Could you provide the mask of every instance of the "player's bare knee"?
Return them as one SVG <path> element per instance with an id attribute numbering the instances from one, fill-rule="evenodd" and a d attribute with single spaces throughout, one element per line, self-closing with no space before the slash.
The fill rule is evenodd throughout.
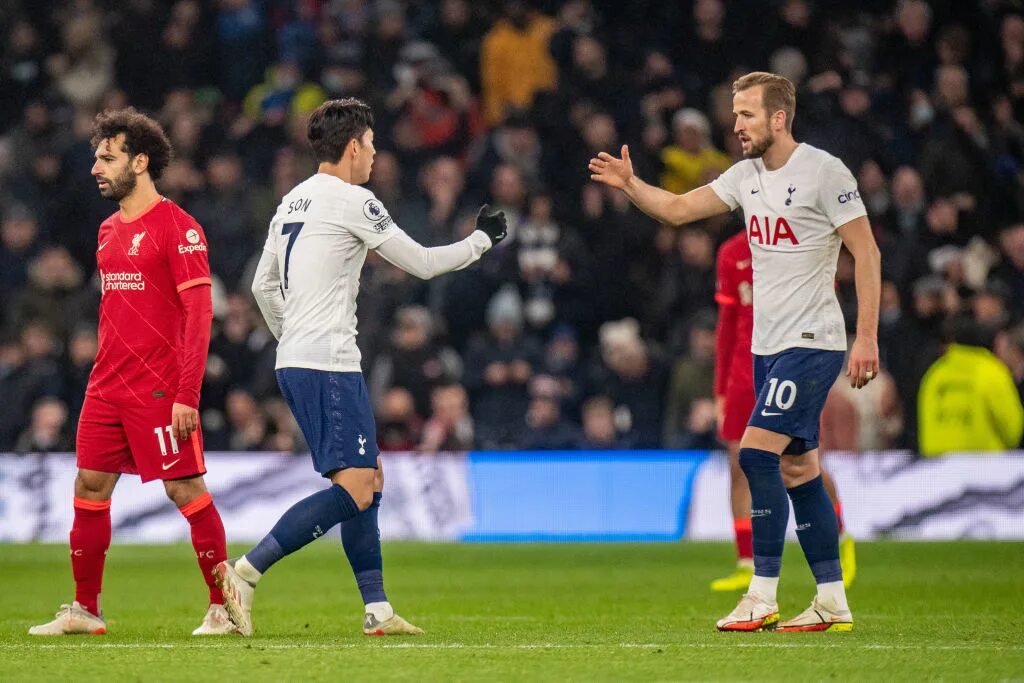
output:
<path id="1" fill-rule="evenodd" d="M 202 477 L 192 477 L 192 478 L 164 481 L 165 491 L 168 497 L 177 507 L 181 508 L 204 494 L 207 490 Z"/>
<path id="2" fill-rule="evenodd" d="M 88 500 L 109 500 L 119 476 L 119 474 L 87 470 L 79 470 L 75 480 L 74 493 L 76 497 Z"/>
<path id="3" fill-rule="evenodd" d="M 334 473 L 331 478 L 332 483 L 340 486 L 348 492 L 360 511 L 366 510 L 372 503 L 376 476 L 379 470 L 370 468 L 350 468 Z"/>
<path id="4" fill-rule="evenodd" d="M 783 457 L 781 461 L 781 472 L 784 484 L 788 488 L 792 488 L 811 480 L 817 477 L 820 471 L 816 458 L 810 458 L 806 456 L 798 457 Z"/>

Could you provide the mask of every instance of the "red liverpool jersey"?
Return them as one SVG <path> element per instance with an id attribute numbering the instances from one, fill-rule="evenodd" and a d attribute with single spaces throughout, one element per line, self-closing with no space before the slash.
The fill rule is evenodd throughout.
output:
<path id="1" fill-rule="evenodd" d="M 749 392 L 753 392 L 753 363 L 751 349 L 753 322 L 752 296 L 753 280 L 751 262 L 751 252 L 745 232 L 740 232 L 724 242 L 718 252 L 716 270 L 716 301 L 719 305 L 719 321 L 716 342 L 715 396 L 726 396 L 731 387 L 742 388 Z"/>
<path id="2" fill-rule="evenodd" d="M 85 393 L 115 404 L 151 404 L 154 399 L 173 398 L 179 394 L 179 353 L 183 344 L 185 316 L 179 293 L 194 286 L 211 284 L 207 245 L 204 231 L 193 218 L 172 201 L 162 197 L 132 221 L 124 221 L 118 211 L 101 224 L 98 236 L 97 261 L 102 293 L 98 327 L 99 349 Z M 198 387 L 182 387 L 183 391 L 198 394 Z"/>

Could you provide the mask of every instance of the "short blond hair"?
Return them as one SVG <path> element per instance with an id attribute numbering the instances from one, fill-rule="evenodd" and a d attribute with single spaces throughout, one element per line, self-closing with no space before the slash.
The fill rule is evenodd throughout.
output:
<path id="1" fill-rule="evenodd" d="M 765 72 L 751 72 L 734 81 L 732 88 L 733 94 L 743 91 L 755 86 L 763 86 L 763 103 L 770 116 L 778 111 L 783 111 L 786 115 L 786 127 L 788 131 L 792 131 L 792 122 L 795 114 L 796 98 L 795 86 L 789 79 L 773 73 Z"/>

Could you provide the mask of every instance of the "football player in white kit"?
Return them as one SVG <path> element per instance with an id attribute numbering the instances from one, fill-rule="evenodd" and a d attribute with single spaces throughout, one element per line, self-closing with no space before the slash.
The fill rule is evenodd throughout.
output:
<path id="1" fill-rule="evenodd" d="M 741 441 L 740 463 L 751 488 L 755 572 L 748 590 L 734 610 L 716 624 L 721 631 L 850 631 L 854 625 L 842 582 L 836 516 L 822 483 L 817 446 L 821 411 L 831 385 L 841 370 L 847 340 L 843 317 L 835 294 L 834 280 L 839 250 L 844 243 L 854 257 L 858 307 L 857 334 L 849 354 L 847 373 L 852 386 L 861 388 L 878 374 L 877 324 L 880 294 L 880 257 L 854 177 L 838 158 L 792 138 L 792 122 L 795 110 L 795 88 L 789 80 L 771 73 L 753 72 L 733 83 L 735 127 L 745 157 L 708 185 L 679 196 L 648 184 L 634 176 L 627 146 L 622 147 L 620 159 L 603 152 L 589 162 L 591 179 L 623 190 L 642 211 L 663 223 L 675 225 L 696 221 L 742 207 L 753 259 L 753 332 L 754 378 L 757 401 Z M 817 584 L 817 593 L 808 610 L 780 624 L 776 596 L 790 500 L 793 504 L 797 534 Z"/>
<path id="2" fill-rule="evenodd" d="M 504 214 L 490 215 L 486 206 L 481 208 L 473 234 L 454 244 L 426 249 L 400 229 L 374 194 L 360 185 L 368 181 L 375 153 L 372 112 L 364 102 L 351 99 L 325 101 L 310 117 L 307 135 L 319 162 L 318 172 L 292 189 L 278 205 L 251 289 L 270 330 L 279 341 L 276 365 L 278 383 L 309 444 L 315 470 L 331 482 L 331 486 L 294 504 L 263 540 L 242 557 L 218 564 L 214 571 L 229 614 L 243 635 L 252 635 L 251 609 L 255 585 L 271 565 L 340 524 L 342 541 L 365 604 L 363 630 L 366 635 L 417 634 L 423 632 L 395 614 L 384 592 L 377 512 L 383 484 L 373 416 L 356 343 L 356 303 L 360 274 L 369 248 L 396 266 L 424 280 L 471 265 L 507 234 Z"/>

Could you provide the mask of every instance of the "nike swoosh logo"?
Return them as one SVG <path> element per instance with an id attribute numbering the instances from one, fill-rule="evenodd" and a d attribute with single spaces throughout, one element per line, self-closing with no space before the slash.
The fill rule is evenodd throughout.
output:
<path id="1" fill-rule="evenodd" d="M 169 470 L 172 467 L 178 462 L 180 461 L 180 458 L 168 463 L 163 463 L 161 468 L 165 471 Z"/>
<path id="2" fill-rule="evenodd" d="M 780 412 L 768 412 L 764 410 L 761 410 L 761 415 L 766 417 L 773 416 L 780 416 L 784 414 Z"/>
<path id="3" fill-rule="evenodd" d="M 751 189 L 751 195 L 759 193 L 759 189 L 758 189 L 754 188 L 756 189 Z"/>
<path id="4" fill-rule="evenodd" d="M 107 241 L 103 243 L 98 247 L 97 251 L 102 251 L 109 242 L 110 241 Z"/>

